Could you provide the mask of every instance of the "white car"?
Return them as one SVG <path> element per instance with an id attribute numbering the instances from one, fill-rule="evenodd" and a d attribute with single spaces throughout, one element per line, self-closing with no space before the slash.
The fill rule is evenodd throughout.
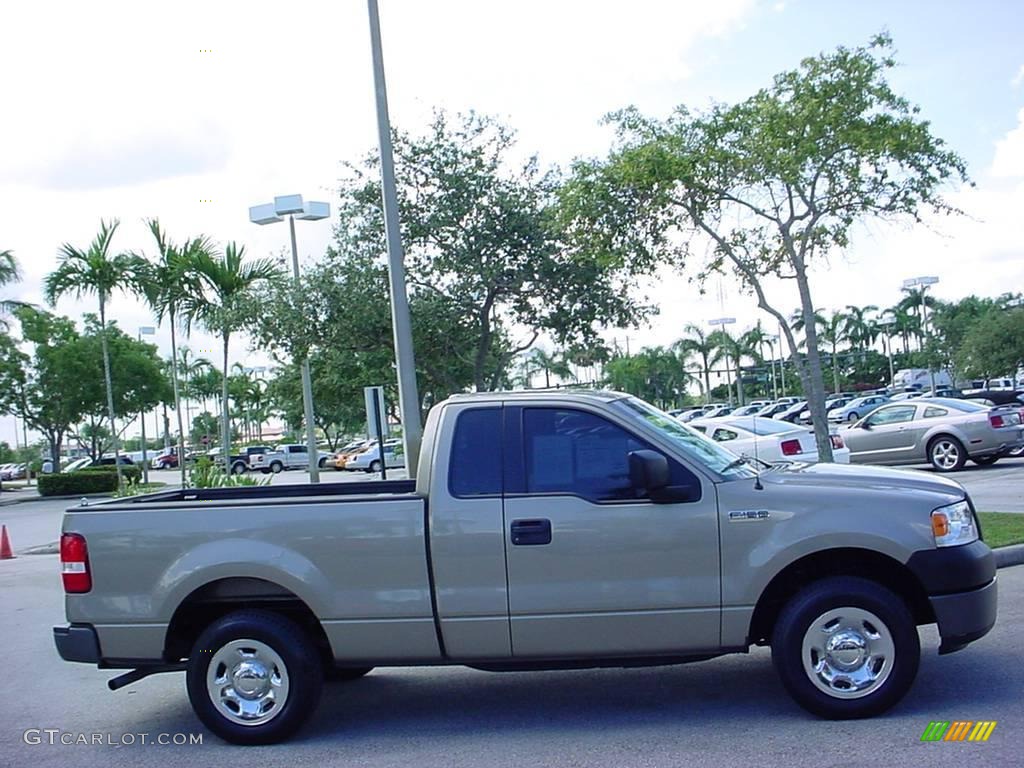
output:
<path id="1" fill-rule="evenodd" d="M 381 468 L 379 445 L 375 444 L 364 451 L 349 458 L 345 465 L 345 470 L 362 470 L 368 472 L 379 472 Z M 405 467 L 405 461 L 401 440 L 387 440 L 384 445 L 384 458 L 388 469 Z"/>
<path id="2" fill-rule="evenodd" d="M 819 460 L 813 429 L 771 419 L 752 417 L 736 418 L 695 419 L 689 425 L 738 454 L 757 458 L 768 463 L 795 461 L 813 463 Z M 839 434 L 831 434 L 834 463 L 850 464 L 850 451 Z"/>

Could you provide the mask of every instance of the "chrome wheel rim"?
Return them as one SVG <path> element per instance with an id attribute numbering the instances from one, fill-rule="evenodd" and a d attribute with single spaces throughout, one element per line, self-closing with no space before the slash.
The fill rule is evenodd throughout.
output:
<path id="1" fill-rule="evenodd" d="M 943 440 L 936 443 L 932 451 L 933 460 L 936 465 L 944 469 L 952 469 L 959 463 L 960 457 L 960 451 L 959 446 L 952 442 L 947 440 Z"/>
<path id="2" fill-rule="evenodd" d="M 848 606 L 827 611 L 811 623 L 804 636 L 802 646 L 802 659 L 805 672 L 816 687 L 831 697 L 842 699 L 855 699 L 869 695 L 882 686 L 890 675 L 895 658 L 895 645 L 890 630 L 875 614 L 860 608 Z"/>
<path id="3" fill-rule="evenodd" d="M 285 705 L 289 692 L 289 677 L 285 664 L 279 655 L 265 643 L 250 639 L 238 639 L 227 643 L 214 654 L 207 671 L 207 686 L 208 694 L 219 714 L 232 722 L 247 726 L 263 725 L 277 716 Z"/>

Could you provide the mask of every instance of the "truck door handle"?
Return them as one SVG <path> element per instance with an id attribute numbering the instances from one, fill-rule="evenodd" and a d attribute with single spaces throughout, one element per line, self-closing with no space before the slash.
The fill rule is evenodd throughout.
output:
<path id="1" fill-rule="evenodd" d="M 513 545 L 546 545 L 551 543 L 552 535 L 551 522 L 547 519 L 512 520 L 511 527 L 511 540 Z"/>

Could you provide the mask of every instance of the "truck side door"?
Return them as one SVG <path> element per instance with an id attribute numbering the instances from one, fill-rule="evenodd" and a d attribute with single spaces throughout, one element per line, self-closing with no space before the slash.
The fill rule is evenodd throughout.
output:
<path id="1" fill-rule="evenodd" d="M 674 485 L 696 485 L 700 498 L 686 503 L 654 504 L 629 482 L 629 452 L 656 448 L 607 415 L 577 406 L 505 406 L 504 530 L 512 651 L 514 658 L 583 657 L 675 654 L 717 649 L 720 643 L 720 564 L 716 492 L 713 484 L 668 454 Z"/>

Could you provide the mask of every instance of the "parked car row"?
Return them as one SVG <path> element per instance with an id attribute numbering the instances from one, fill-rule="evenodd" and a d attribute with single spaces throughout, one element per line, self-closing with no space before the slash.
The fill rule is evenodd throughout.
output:
<path id="1" fill-rule="evenodd" d="M 341 471 L 362 471 L 374 473 L 381 471 L 382 461 L 379 442 L 375 441 L 356 441 L 342 448 L 335 456 L 335 469 Z M 401 439 L 391 439 L 384 442 L 383 466 L 388 469 L 405 467 L 405 462 Z"/>

